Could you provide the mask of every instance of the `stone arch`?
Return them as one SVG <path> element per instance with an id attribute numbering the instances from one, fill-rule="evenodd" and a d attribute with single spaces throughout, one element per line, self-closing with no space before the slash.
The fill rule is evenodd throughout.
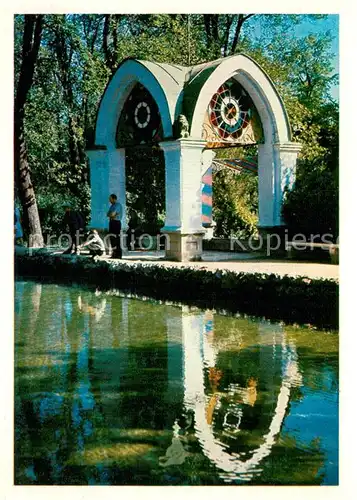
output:
<path id="1" fill-rule="evenodd" d="M 279 143 L 291 141 L 291 131 L 287 113 L 282 100 L 269 77 L 255 61 L 246 55 L 241 54 L 218 61 L 218 64 L 199 87 L 199 91 L 194 106 L 191 124 L 191 136 L 195 138 L 201 137 L 202 122 L 209 102 L 211 97 L 222 84 L 231 78 L 235 78 L 245 89 L 248 93 L 256 106 L 262 122 L 264 130 L 265 142 L 272 143 Z M 189 84 L 186 92 L 189 91 L 189 87 L 199 78 L 199 72 Z"/>
<path id="2" fill-rule="evenodd" d="M 186 86 L 183 102 L 183 109 L 187 112 L 191 126 L 190 131 L 191 137 L 196 140 L 201 139 L 204 117 L 211 98 L 220 86 L 228 80 L 232 78 L 236 79 L 249 95 L 255 105 L 261 121 L 264 133 L 264 143 L 258 145 L 258 180 L 259 202 L 259 227 L 263 236 L 270 232 L 280 233 L 284 223 L 281 214 L 281 209 L 285 188 L 292 189 L 295 179 L 295 171 L 297 155 L 300 149 L 300 145 L 292 142 L 292 135 L 287 113 L 283 102 L 270 78 L 260 66 L 251 58 L 240 54 L 198 66 L 191 71 L 190 78 Z"/>
<path id="3" fill-rule="evenodd" d="M 106 88 L 101 101 L 97 116 L 95 134 L 95 144 L 111 149 L 116 149 L 116 143 L 115 138 L 119 118 L 124 105 L 131 91 L 136 83 L 142 84 L 150 93 L 156 102 L 158 106 L 162 122 L 164 138 L 172 137 L 172 125 L 174 118 L 176 99 L 175 85 L 170 80 L 170 75 L 165 73 L 157 64 L 146 61 L 140 61 L 132 59 L 126 59 L 118 68 Z M 180 85 L 176 83 L 177 88 Z"/>
<path id="4" fill-rule="evenodd" d="M 91 226 L 100 229 L 106 229 L 108 224 L 106 214 L 108 207 L 108 193 L 116 193 L 123 209 L 122 229 L 127 230 L 126 209 L 125 152 L 125 148 L 117 148 L 116 137 L 118 122 L 125 103 L 135 85 L 139 83 L 146 88 L 157 104 L 160 115 L 164 140 L 172 137 L 172 131 L 178 97 L 182 89 L 185 73 L 185 68 L 146 61 L 141 61 L 133 59 L 126 59 L 120 65 L 109 82 L 103 94 L 98 110 L 95 129 L 94 142 L 87 150 L 87 154 L 90 164 L 91 188 L 92 193 L 91 202 Z"/>
<path id="5" fill-rule="evenodd" d="M 231 78 L 236 79 L 252 100 L 262 123 L 264 134 L 264 144 L 258 144 L 259 225 L 262 232 L 275 232 L 282 227 L 281 208 L 285 187 L 291 188 L 294 182 L 296 161 L 300 146 L 291 141 L 291 132 L 288 117 L 283 103 L 271 80 L 258 64 L 246 55 L 241 54 L 191 67 L 127 59 L 117 69 L 104 92 L 97 114 L 94 145 L 86 151 L 90 161 L 92 197 L 91 206 L 92 226 L 101 229 L 107 226 L 106 214 L 108 193 L 115 192 L 123 206 L 123 229 L 126 227 L 125 148 L 117 148 L 116 139 L 117 126 L 124 105 L 131 91 L 137 83 L 145 87 L 157 104 L 163 129 L 163 140 L 160 145 L 165 157 L 165 173 L 166 219 L 162 232 L 168 235 L 171 247 L 166 249 L 166 257 L 178 260 L 200 260 L 202 252 L 202 238 L 206 231 L 202 224 L 202 154 L 208 143 L 202 139 L 202 125 L 208 104 L 219 86 Z M 174 126 L 175 122 L 180 124 L 180 115 L 184 115 L 188 121 L 189 132 Z"/>

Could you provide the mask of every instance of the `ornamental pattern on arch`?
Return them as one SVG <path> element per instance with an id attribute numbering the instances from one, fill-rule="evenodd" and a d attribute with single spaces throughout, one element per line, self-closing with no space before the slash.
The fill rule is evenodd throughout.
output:
<path id="1" fill-rule="evenodd" d="M 205 115 L 202 130 L 202 139 L 207 142 L 206 148 L 214 148 L 253 144 L 264 143 L 264 138 L 263 129 L 259 115 L 251 98 L 241 85 L 232 77 L 219 87 L 215 93 L 211 98 Z"/>
<path id="2" fill-rule="evenodd" d="M 138 82 L 133 88 L 123 107 L 118 123 L 117 132 L 117 147 L 140 145 L 145 144 L 154 144 L 163 140 L 163 131 L 161 119 L 158 107 L 154 99 L 148 90 Z"/>

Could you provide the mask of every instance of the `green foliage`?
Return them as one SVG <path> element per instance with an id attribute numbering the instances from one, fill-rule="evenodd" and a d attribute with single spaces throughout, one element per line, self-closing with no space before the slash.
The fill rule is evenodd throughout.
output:
<path id="1" fill-rule="evenodd" d="M 130 229 L 134 229 L 137 234 L 146 233 L 153 235 L 157 235 L 164 224 L 165 194 L 165 166 L 163 152 L 158 148 L 147 149 L 145 148 L 128 148 L 126 154 L 126 175 L 128 222 Z"/>
<path id="2" fill-rule="evenodd" d="M 295 188 L 292 192 L 287 193 L 286 200 L 283 209 L 283 215 L 291 234 L 302 233 L 308 238 L 313 236 L 332 234 L 334 241 L 338 236 L 338 183 L 337 172 L 330 171 L 326 165 L 318 159 L 314 161 L 303 161 L 298 163 L 297 172 L 297 178 Z M 318 242 L 320 238 L 317 238 L 313 241 Z"/>
<path id="3" fill-rule="evenodd" d="M 81 196 L 74 198 L 71 190 L 61 190 L 60 193 L 51 185 L 47 190 L 42 188 L 37 197 L 42 228 L 45 240 L 45 244 L 47 244 L 47 239 L 51 236 L 59 237 L 63 232 L 67 232 L 67 228 L 65 227 L 63 222 L 64 214 L 64 205 L 67 204 L 72 206 L 76 210 L 80 210 L 83 214 L 86 224 L 88 224 L 90 219 L 90 189 L 88 185 L 85 184 L 81 187 L 82 191 Z"/>
<path id="4" fill-rule="evenodd" d="M 294 140 L 302 144 L 297 171 L 297 180 L 293 191 L 286 194 L 285 201 L 282 212 L 291 234 L 302 233 L 308 236 L 326 233 L 331 233 L 336 238 L 338 234 L 338 124 L 339 118 L 338 105 L 330 96 L 331 86 L 337 82 L 338 76 L 332 72 L 331 34 L 327 33 L 316 36 L 310 35 L 304 38 L 289 39 L 289 44 L 283 34 L 275 33 L 266 48 L 252 46 L 246 39 L 242 44 L 270 76 L 283 99 L 289 116 Z"/>
<path id="5" fill-rule="evenodd" d="M 213 218 L 217 225 L 215 231 L 215 236 L 227 238 L 231 236 L 246 239 L 257 234 L 258 210 L 258 177 L 254 174 L 242 172 L 238 174 L 230 170 L 220 170 L 214 174 L 213 181 Z"/>
<path id="6" fill-rule="evenodd" d="M 339 230 L 338 220 L 339 216 L 338 203 L 339 181 L 338 177 L 339 163 L 338 151 L 339 147 L 338 133 L 339 121 L 338 106 L 336 102 L 322 101 L 318 103 L 316 99 L 308 104 L 299 104 L 294 108 L 295 113 L 290 112 L 291 120 L 296 137 L 303 146 L 297 166 L 296 181 L 293 191 L 286 193 L 282 214 L 291 233 L 302 233 L 308 238 L 319 235 L 332 234 L 334 239 L 338 238 Z M 301 113 L 296 113 L 299 108 Z M 291 102 L 287 101 L 288 107 Z"/>

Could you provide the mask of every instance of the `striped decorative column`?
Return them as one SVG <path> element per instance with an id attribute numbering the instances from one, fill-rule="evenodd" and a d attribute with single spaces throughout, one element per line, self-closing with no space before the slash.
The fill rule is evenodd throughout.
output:
<path id="1" fill-rule="evenodd" d="M 211 227 L 212 219 L 212 164 L 203 176 L 202 179 L 203 188 L 202 189 L 202 225 L 207 228 Z"/>
<path id="2" fill-rule="evenodd" d="M 204 150 L 201 157 L 202 186 L 202 225 L 207 231 L 204 237 L 206 239 L 211 239 L 213 236 L 213 230 L 214 226 L 212 210 L 213 192 L 212 185 L 213 161 L 215 157 L 216 153 L 211 150 Z"/>

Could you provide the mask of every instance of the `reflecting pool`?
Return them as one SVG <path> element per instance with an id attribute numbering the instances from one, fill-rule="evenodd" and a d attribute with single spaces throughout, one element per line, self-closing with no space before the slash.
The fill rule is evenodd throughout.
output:
<path id="1" fill-rule="evenodd" d="M 16 281 L 15 297 L 15 484 L 140 485 L 338 484 L 338 334 L 310 329 L 289 327 L 266 321 L 227 316 L 183 306 L 177 307 L 90 291 L 82 288 Z"/>

